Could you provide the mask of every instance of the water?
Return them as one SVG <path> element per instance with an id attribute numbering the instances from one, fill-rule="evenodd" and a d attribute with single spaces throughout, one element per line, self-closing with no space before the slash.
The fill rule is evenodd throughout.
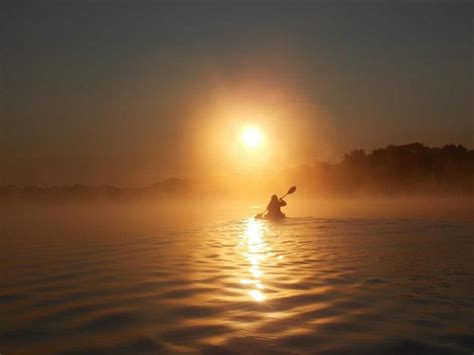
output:
<path id="1" fill-rule="evenodd" d="M 37 240 L 4 242 L 5 256 L 3 262 L 0 295 L 0 350 L 1 354 L 38 353 L 82 354 L 171 353 L 178 351 L 212 353 L 449 353 L 470 354 L 474 349 L 474 257 L 474 227 L 472 222 L 445 222 L 425 220 L 358 220 L 295 218 L 278 223 L 246 219 L 214 224 L 182 232 L 164 232 L 146 237 L 108 238 L 56 238 L 54 242 L 42 243 Z"/>

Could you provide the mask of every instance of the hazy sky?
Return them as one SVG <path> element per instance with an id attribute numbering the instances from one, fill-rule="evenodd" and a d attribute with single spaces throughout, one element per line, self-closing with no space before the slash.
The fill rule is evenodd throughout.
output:
<path id="1" fill-rule="evenodd" d="M 233 144 L 226 122 L 246 121 L 260 125 L 273 145 L 273 154 L 268 163 L 276 167 L 322 160 L 336 161 L 344 153 L 356 148 L 371 148 L 419 141 L 428 145 L 461 144 L 473 148 L 473 3 L 469 1 L 272 1 L 268 0 L 240 1 L 45 1 L 23 1 L 3 1 L 0 10 L 1 184 L 68 184 L 73 183 L 135 185 L 147 184 L 169 176 L 192 176 L 219 173 L 238 163 L 222 155 L 223 144 Z"/>

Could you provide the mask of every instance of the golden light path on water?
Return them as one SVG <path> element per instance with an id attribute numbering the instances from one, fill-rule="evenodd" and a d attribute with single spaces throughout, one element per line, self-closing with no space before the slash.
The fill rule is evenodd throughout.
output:
<path id="1" fill-rule="evenodd" d="M 248 260 L 249 266 L 247 275 L 240 279 L 240 283 L 248 287 L 249 288 L 248 293 L 255 301 L 260 302 L 266 300 L 264 280 L 266 275 L 262 269 L 262 264 L 267 260 L 273 257 L 277 257 L 280 261 L 284 256 L 277 256 L 272 250 L 272 246 L 265 240 L 264 226 L 262 222 L 254 219 L 249 219 L 246 223 L 245 230 L 243 234 L 242 239 L 238 245 L 242 250 L 243 256 Z"/>
<path id="2" fill-rule="evenodd" d="M 23 236 L 15 234 L 3 261 L 8 270 L 0 280 L 0 345 L 2 354 L 134 354 L 138 353 L 161 354 L 188 353 L 217 354 L 251 353 L 260 354 L 291 354 L 450 353 L 469 354 L 472 347 L 472 257 L 474 227 L 472 223 L 401 220 L 339 220 L 308 218 L 292 218 L 279 222 L 251 219 L 227 221 L 178 233 L 166 233 L 140 238 L 111 239 L 110 235 L 95 236 L 102 239 L 84 241 L 84 226 L 74 238 L 60 224 L 56 230 L 61 238 L 50 239 L 48 244 L 30 232 Z M 31 228 L 39 226 L 37 220 L 19 215 L 16 224 L 27 220 Z"/>

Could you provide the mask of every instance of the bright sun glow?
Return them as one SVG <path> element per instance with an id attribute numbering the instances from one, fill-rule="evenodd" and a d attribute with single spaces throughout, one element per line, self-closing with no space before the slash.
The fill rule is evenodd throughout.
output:
<path id="1" fill-rule="evenodd" d="M 258 128 L 254 127 L 245 127 L 242 131 L 242 133 L 241 138 L 244 145 L 249 148 L 256 148 L 261 144 L 263 137 L 261 132 Z"/>

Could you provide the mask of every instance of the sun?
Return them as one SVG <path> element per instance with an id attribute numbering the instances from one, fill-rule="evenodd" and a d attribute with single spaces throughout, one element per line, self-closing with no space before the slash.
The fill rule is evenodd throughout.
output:
<path id="1" fill-rule="evenodd" d="M 262 132 L 256 127 L 250 126 L 243 128 L 241 134 L 241 139 L 244 146 L 248 148 L 256 148 L 260 146 L 262 142 L 263 138 Z"/>

